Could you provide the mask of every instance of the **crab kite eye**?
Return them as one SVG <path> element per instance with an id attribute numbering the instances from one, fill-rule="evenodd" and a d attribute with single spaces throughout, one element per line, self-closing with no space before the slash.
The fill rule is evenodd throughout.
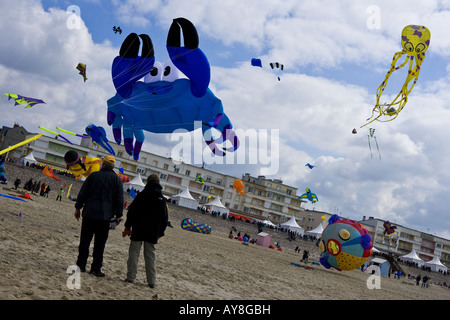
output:
<path id="1" fill-rule="evenodd" d="M 404 44 L 404 46 L 405 50 L 409 52 L 413 52 L 414 51 L 414 47 L 412 43 L 410 42 L 408 42 Z"/>
<path id="2" fill-rule="evenodd" d="M 339 235 L 342 240 L 348 240 L 350 237 L 350 232 L 345 229 L 341 229 L 339 232 Z"/>
<path id="3" fill-rule="evenodd" d="M 169 60 L 165 62 L 163 66 L 163 71 L 162 80 L 165 81 L 172 82 L 182 77 L 180 76 L 182 75 L 178 68 L 173 64 L 171 60 Z"/>
<path id="4" fill-rule="evenodd" d="M 425 50 L 426 47 L 425 46 L 423 43 L 419 43 L 416 47 L 415 50 L 418 54 L 419 53 Z"/>
<path id="5" fill-rule="evenodd" d="M 157 61 L 156 61 L 152 69 L 144 78 L 144 83 L 150 83 L 154 82 L 161 81 L 162 77 L 162 73 L 163 67 L 161 63 Z"/>

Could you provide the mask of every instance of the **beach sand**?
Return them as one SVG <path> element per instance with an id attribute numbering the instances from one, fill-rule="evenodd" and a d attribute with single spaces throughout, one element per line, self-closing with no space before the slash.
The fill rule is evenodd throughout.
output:
<path id="1" fill-rule="evenodd" d="M 47 198 L 33 195 L 33 200 L 25 202 L 0 196 L 0 299 L 5 300 L 202 300 L 376 300 L 450 300 L 450 290 L 433 284 L 428 288 L 416 286 L 414 280 L 381 278 L 380 289 L 371 289 L 367 287 L 368 274 L 359 270 L 341 272 L 308 263 L 313 269 L 295 266 L 292 262 L 300 264 L 301 254 L 294 252 L 295 243 L 285 244 L 283 252 L 253 244 L 245 245 L 236 240 L 226 238 L 232 225 L 245 232 L 251 232 L 256 239 L 256 226 L 242 222 L 233 222 L 170 204 L 170 218 L 173 228 L 167 228 L 166 234 L 157 245 L 157 283 L 154 289 L 149 288 L 146 283 L 143 258 L 141 253 L 138 275 L 134 284 L 125 283 L 129 238 L 122 238 L 123 223 L 115 230 L 111 230 L 105 251 L 103 272 L 107 275 L 101 279 L 83 272 L 80 276 L 80 289 L 68 288 L 67 282 L 72 273 L 69 268 L 76 263 L 81 222 L 74 218 L 74 202 L 64 196 L 62 201 L 56 201 L 56 191 Z M 213 231 L 208 235 L 183 230 L 180 226 L 181 220 L 187 217 L 199 222 L 210 223 Z M 313 249 L 316 245 L 310 244 L 312 258 L 318 258 L 318 251 Z M 9 188 L 0 189 L 1 194 L 14 194 Z M 305 241 L 299 240 L 297 244 L 303 249 Z M 91 256 L 88 261 L 88 270 L 92 260 Z"/>

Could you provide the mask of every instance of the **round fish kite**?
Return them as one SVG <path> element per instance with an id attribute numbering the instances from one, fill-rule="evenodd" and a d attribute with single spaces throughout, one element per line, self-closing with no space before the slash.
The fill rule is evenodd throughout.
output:
<path id="1" fill-rule="evenodd" d="M 107 101 L 108 108 L 107 117 L 108 125 L 112 126 L 114 138 L 119 145 L 122 139 L 122 128 L 126 152 L 137 160 L 145 138 L 143 130 L 155 133 L 172 133 L 176 130 L 183 130 L 192 131 L 201 127 L 206 143 L 215 155 L 224 156 L 226 151 L 233 152 L 239 147 L 239 141 L 230 121 L 224 111 L 222 103 L 208 87 L 210 80 L 210 66 L 207 58 L 199 46 L 199 40 L 196 28 L 190 21 L 184 18 L 173 19 L 167 38 L 167 50 L 171 61 L 162 64 L 155 61 L 153 43 L 148 35 L 132 33 L 127 36 L 122 45 L 119 54 L 114 60 L 112 66 L 112 78 L 117 94 Z M 212 136 L 211 128 L 218 130 L 222 135 L 216 139 Z M 140 38 L 143 42 L 141 56 L 138 56 L 140 45 Z M 181 36 L 180 27 L 183 32 L 184 47 L 181 46 Z M 217 146 L 226 142 L 230 142 L 231 146 Z M 178 70 L 182 72 L 187 78 L 181 78 Z M 137 81 L 144 77 L 144 82 Z"/>
<path id="2" fill-rule="evenodd" d="M 372 253 L 372 240 L 367 230 L 360 224 L 355 221 L 347 219 L 341 219 L 336 214 L 330 217 L 328 226 L 323 230 L 319 244 L 320 256 L 320 262 L 324 267 L 328 269 L 332 267 L 337 270 L 341 271 L 343 270 L 347 271 L 356 269 L 363 265 L 368 258 Z"/>
<path id="3" fill-rule="evenodd" d="M 211 226 L 207 224 L 202 223 L 198 223 L 193 220 L 190 218 L 186 218 L 182 220 L 181 224 L 181 228 L 185 230 L 190 231 L 206 234 L 210 234 L 211 232 Z"/>
<path id="4" fill-rule="evenodd" d="M 393 121 L 403 109 L 407 102 L 409 94 L 417 82 L 423 61 L 425 57 L 425 53 L 429 46 L 431 34 L 428 28 L 418 25 L 408 25 L 402 30 L 401 39 L 402 51 L 396 52 L 391 63 L 391 67 L 387 73 L 384 80 L 378 88 L 376 95 L 376 104 L 372 111 L 372 115 L 362 127 L 376 120 L 382 122 Z M 380 99 L 387 85 L 389 79 L 392 73 L 406 65 L 409 60 L 409 65 L 407 77 L 400 91 L 391 103 L 380 103 Z M 404 62 L 397 66 L 397 61 L 404 55 L 406 55 Z"/>

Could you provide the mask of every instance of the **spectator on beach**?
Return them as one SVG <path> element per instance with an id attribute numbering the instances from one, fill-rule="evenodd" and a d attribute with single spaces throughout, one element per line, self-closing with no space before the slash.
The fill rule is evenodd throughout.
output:
<path id="1" fill-rule="evenodd" d="M 44 196 L 47 197 L 48 197 L 50 190 L 51 189 L 49 185 L 47 185 L 44 192 Z"/>
<path id="2" fill-rule="evenodd" d="M 422 283 L 422 287 L 424 287 L 428 288 L 428 283 L 427 283 L 429 279 L 429 278 L 426 274 L 423 278 Z"/>
<path id="3" fill-rule="evenodd" d="M 44 196 L 44 193 L 46 188 L 46 184 L 44 183 L 43 183 L 40 188 L 40 196 Z"/>
<path id="4" fill-rule="evenodd" d="M 234 235 L 233 237 L 233 234 L 231 229 L 228 237 L 229 239 L 233 239 Z"/>
<path id="5" fill-rule="evenodd" d="M 307 263 L 308 258 L 309 254 L 309 251 L 305 249 L 303 254 L 302 259 L 303 260 L 306 265 Z"/>
<path id="6" fill-rule="evenodd" d="M 79 221 L 81 214 L 81 209 L 83 209 L 81 231 L 79 246 L 79 252 L 76 264 L 82 272 L 86 272 L 86 266 L 89 255 L 89 247 L 94 235 L 93 261 L 91 265 L 90 273 L 98 277 L 104 277 L 105 275 L 101 270 L 103 263 L 103 256 L 106 242 L 108 238 L 110 227 L 110 221 L 114 216 L 118 219 L 122 217 L 124 200 L 123 189 L 123 183 L 119 176 L 113 170 L 115 163 L 115 158 L 111 155 L 106 155 L 103 160 L 101 169 L 90 174 L 84 182 L 78 194 L 75 206 L 76 210 L 74 216 Z"/>
<path id="7" fill-rule="evenodd" d="M 58 192 L 58 194 L 56 200 L 57 202 L 59 198 L 59 202 L 60 200 L 61 202 L 62 196 L 64 193 L 64 191 L 62 187 L 61 187 Z"/>
<path id="8" fill-rule="evenodd" d="M 14 189 L 17 190 L 21 182 L 21 180 L 17 177 L 14 183 Z"/>
<path id="9" fill-rule="evenodd" d="M 144 245 L 144 257 L 147 283 L 153 289 L 156 283 L 156 261 L 155 246 L 160 238 L 164 236 L 164 232 L 168 224 L 168 212 L 165 198 L 162 194 L 162 187 L 158 175 L 153 174 L 148 177 L 146 186 L 136 197 L 130 205 L 128 209 L 123 238 L 130 234 L 129 254 L 127 264 L 127 275 L 126 282 L 133 283 L 136 277 L 138 268 L 138 263 L 142 242 Z"/>
<path id="10" fill-rule="evenodd" d="M 419 285 L 421 278 L 420 273 L 416 278 L 416 285 Z"/>

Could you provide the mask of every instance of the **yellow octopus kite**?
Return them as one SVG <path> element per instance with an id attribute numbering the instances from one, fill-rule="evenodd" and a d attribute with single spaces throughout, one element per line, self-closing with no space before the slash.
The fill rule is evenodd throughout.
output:
<path id="1" fill-rule="evenodd" d="M 429 46 L 431 33 L 428 28 L 418 25 L 408 25 L 403 29 L 401 38 L 402 50 L 394 54 L 393 60 L 390 69 L 386 75 L 384 80 L 378 88 L 376 96 L 376 104 L 372 111 L 372 116 L 366 120 L 370 122 L 360 127 L 362 127 L 376 120 L 382 122 L 386 122 L 394 120 L 407 103 L 408 95 L 412 90 L 418 79 L 422 62 L 424 61 L 425 53 Z M 394 71 L 404 67 L 407 63 L 409 59 L 409 68 L 407 77 L 399 93 L 391 103 L 386 103 L 380 104 L 379 100 L 384 91 L 390 76 Z M 407 55 L 404 62 L 396 68 L 397 61 L 405 54 Z M 383 116 L 390 116 L 385 120 L 379 119 Z M 407 86 L 413 81 L 410 87 Z"/>

